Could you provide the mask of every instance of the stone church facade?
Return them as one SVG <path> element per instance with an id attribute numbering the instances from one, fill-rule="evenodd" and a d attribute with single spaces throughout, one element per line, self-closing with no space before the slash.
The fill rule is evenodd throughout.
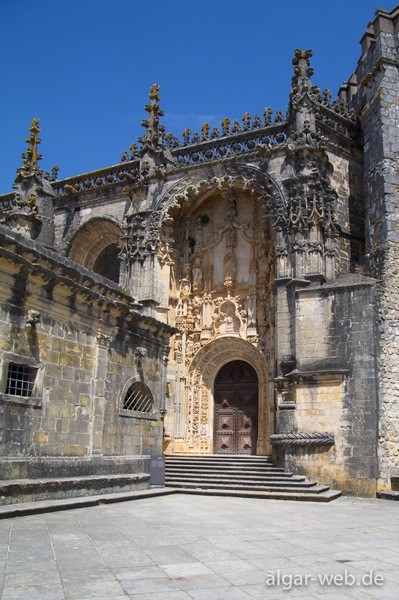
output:
<path id="1" fill-rule="evenodd" d="M 114 166 L 63 180 L 39 170 L 38 121 L 33 121 L 23 166 L 18 170 L 14 193 L 1 196 L 2 344 L 1 414 L 3 433 L 3 477 L 42 475 L 49 470 L 77 475 L 90 472 L 121 473 L 148 469 L 148 456 L 157 453 L 222 454 L 272 455 L 279 464 L 350 493 L 373 496 L 378 489 L 387 489 L 398 465 L 399 446 L 398 321 L 399 209 L 398 48 L 399 8 L 389 12 L 377 11 L 362 40 L 362 55 L 355 72 L 332 102 L 330 91 L 317 88 L 310 62 L 312 51 L 295 50 L 292 86 L 286 114 L 266 108 L 261 116 L 245 113 L 240 121 L 224 120 L 218 127 L 205 124 L 199 134 L 186 129 L 181 140 L 164 132 L 159 85 L 151 86 L 143 137 Z M 21 397 L 18 390 L 24 377 L 33 384 L 29 394 Z"/>

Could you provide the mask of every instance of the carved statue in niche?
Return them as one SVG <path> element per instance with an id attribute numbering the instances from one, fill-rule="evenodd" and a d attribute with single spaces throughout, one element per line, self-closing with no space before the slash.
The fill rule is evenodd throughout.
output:
<path id="1" fill-rule="evenodd" d="M 191 310 L 192 312 L 194 323 L 194 329 L 199 330 L 201 329 L 202 315 L 202 303 L 200 298 L 198 297 L 194 297 L 192 304 Z"/>
<path id="2" fill-rule="evenodd" d="M 229 226 L 229 228 L 234 228 L 237 216 L 237 209 L 236 202 L 233 196 L 229 194 L 228 201 L 228 207 L 226 213 L 226 217 L 225 221 L 227 226 Z M 222 192 L 222 197 L 226 198 L 226 196 L 228 193 L 226 190 L 223 194 Z"/>
<path id="3" fill-rule="evenodd" d="M 181 286 L 180 291 L 181 299 L 184 300 L 189 298 L 191 290 L 190 280 L 186 278 L 182 278 L 181 281 Z"/>
<path id="4" fill-rule="evenodd" d="M 220 335 L 232 333 L 239 333 L 241 323 L 239 317 L 237 316 L 237 312 L 235 304 L 230 300 L 226 300 L 220 304 L 219 309 L 215 312 L 213 316 L 215 332 L 216 335 Z"/>
<path id="5" fill-rule="evenodd" d="M 174 356 L 176 363 L 181 364 L 182 362 L 182 355 L 183 357 L 182 350 L 182 343 L 181 336 L 178 334 L 179 337 L 176 338 L 174 346 Z"/>
<path id="6" fill-rule="evenodd" d="M 234 286 L 235 282 L 236 272 L 236 260 L 234 252 L 232 248 L 229 248 L 225 256 L 223 261 L 224 275 L 224 283 L 225 287 L 230 289 Z"/>
<path id="7" fill-rule="evenodd" d="M 187 307 L 191 292 L 190 269 L 190 264 L 185 263 L 183 267 L 183 276 L 180 280 L 180 300 L 178 305 L 177 312 L 179 316 L 183 317 L 187 316 Z"/>
<path id="8" fill-rule="evenodd" d="M 208 291 L 212 289 L 213 281 L 213 271 L 214 269 L 213 265 L 209 264 L 204 267 L 204 289 Z"/>
<path id="9" fill-rule="evenodd" d="M 194 260 L 192 270 L 192 286 L 193 292 L 198 292 L 202 291 L 203 287 L 203 278 L 201 261 L 201 257 L 198 253 L 194 256 Z"/>
<path id="10" fill-rule="evenodd" d="M 228 200 L 228 209 L 227 209 L 225 230 L 226 236 L 226 254 L 223 261 L 224 284 L 227 289 L 233 288 L 235 284 L 236 274 L 236 259 L 234 250 L 237 244 L 237 229 L 238 225 L 236 217 L 237 217 L 237 211 L 235 199 L 230 196 Z"/>

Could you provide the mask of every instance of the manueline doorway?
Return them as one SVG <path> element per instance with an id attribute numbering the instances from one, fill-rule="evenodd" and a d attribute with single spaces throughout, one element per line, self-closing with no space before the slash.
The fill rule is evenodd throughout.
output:
<path id="1" fill-rule="evenodd" d="M 244 361 L 236 360 L 228 363 L 221 368 L 216 377 L 214 387 L 215 415 L 214 438 L 214 452 L 218 454 L 256 454 L 258 421 L 258 377 L 253 367 Z"/>

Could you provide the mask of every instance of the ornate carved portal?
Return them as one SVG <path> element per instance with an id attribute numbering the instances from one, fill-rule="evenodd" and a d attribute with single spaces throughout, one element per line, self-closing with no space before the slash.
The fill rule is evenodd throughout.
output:
<path id="1" fill-rule="evenodd" d="M 215 402 L 214 392 L 217 373 L 230 361 L 243 361 L 257 374 L 258 426 L 250 435 L 251 443 L 235 440 L 233 447 L 235 452 L 267 454 L 271 451 L 269 441 L 273 419 L 274 335 L 275 296 L 274 291 L 276 243 L 273 230 L 265 210 L 265 199 L 239 188 L 220 187 L 185 205 L 172 214 L 176 226 L 171 238 L 175 242 L 174 255 L 176 259 L 171 267 L 170 313 L 178 330 L 172 341 L 170 372 L 175 371 L 175 376 L 170 388 L 173 402 L 173 418 L 169 409 L 165 425 L 168 450 L 178 452 L 209 453 L 221 451 L 214 442 Z M 234 418 L 240 421 L 239 408 Z M 242 400 L 236 397 L 234 402 L 240 404 Z"/>

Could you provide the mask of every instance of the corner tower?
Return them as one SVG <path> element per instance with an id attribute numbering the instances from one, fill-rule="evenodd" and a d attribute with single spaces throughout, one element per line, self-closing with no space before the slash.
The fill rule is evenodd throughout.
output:
<path id="1" fill-rule="evenodd" d="M 369 274 L 379 280 L 376 331 L 379 404 L 379 437 L 378 452 L 380 477 L 378 487 L 382 489 L 389 486 L 390 477 L 398 470 L 399 440 L 399 391 L 397 383 L 399 368 L 399 129 L 399 72 L 399 5 L 391 11 L 378 10 L 361 41 L 362 53 L 357 70 L 341 90 L 341 97 L 347 98 L 359 115 L 363 135 L 364 151 L 364 184 L 366 227 L 366 257 Z"/>

